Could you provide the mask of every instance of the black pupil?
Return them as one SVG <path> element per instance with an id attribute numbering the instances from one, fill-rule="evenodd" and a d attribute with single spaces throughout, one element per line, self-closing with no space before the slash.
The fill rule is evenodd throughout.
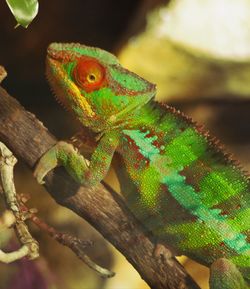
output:
<path id="1" fill-rule="evenodd" d="M 91 81 L 95 81 L 96 78 L 95 75 L 91 74 L 90 73 L 89 78 Z"/>

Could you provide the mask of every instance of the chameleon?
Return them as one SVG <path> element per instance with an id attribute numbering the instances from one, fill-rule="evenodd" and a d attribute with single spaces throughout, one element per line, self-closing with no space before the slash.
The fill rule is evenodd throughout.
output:
<path id="1" fill-rule="evenodd" d="M 89 162 L 71 143 L 60 141 L 41 157 L 34 172 L 37 181 L 42 184 L 46 174 L 57 166 L 63 166 L 76 181 L 86 187 L 94 187 L 102 181 L 112 164 L 116 171 L 122 193 L 129 208 L 135 216 L 157 239 L 168 245 L 173 256 L 185 255 L 210 268 L 210 289 L 250 289 L 250 216 L 249 177 L 223 148 L 217 140 L 188 117 L 174 108 L 155 101 L 156 86 L 123 67 L 114 55 L 104 50 L 75 43 L 53 43 L 48 46 L 46 72 L 49 83 L 59 102 L 81 123 L 83 130 L 87 128 L 94 134 L 97 143 L 93 150 Z"/>

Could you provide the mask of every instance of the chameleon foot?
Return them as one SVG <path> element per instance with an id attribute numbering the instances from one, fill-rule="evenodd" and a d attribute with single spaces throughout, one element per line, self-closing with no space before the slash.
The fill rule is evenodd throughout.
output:
<path id="1" fill-rule="evenodd" d="M 48 151 L 42 156 L 37 165 L 34 172 L 34 177 L 37 179 L 38 183 L 43 184 L 45 183 L 43 179 L 48 173 L 56 167 L 68 162 L 69 156 L 76 153 L 76 149 L 70 144 L 63 141 L 60 141 L 55 145 Z"/>
<path id="2" fill-rule="evenodd" d="M 73 145 L 63 141 L 60 141 L 55 145 L 48 151 L 42 156 L 37 165 L 34 172 L 34 176 L 40 184 L 44 184 L 44 177 L 52 170 L 56 167 L 62 165 L 74 179 L 81 183 L 81 179 L 83 174 L 88 168 L 88 164 L 84 157 L 78 153 L 77 149 Z"/>

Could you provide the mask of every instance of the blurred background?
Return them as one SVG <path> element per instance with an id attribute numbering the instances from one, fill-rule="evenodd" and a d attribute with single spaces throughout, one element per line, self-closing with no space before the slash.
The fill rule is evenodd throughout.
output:
<path id="1" fill-rule="evenodd" d="M 32 112 L 60 139 L 67 139 L 79 130 L 79 124 L 58 105 L 52 96 L 44 75 L 44 61 L 48 44 L 52 42 L 77 42 L 105 49 L 117 54 L 123 65 L 156 84 L 158 88 L 157 99 L 179 108 L 198 122 L 205 125 L 213 135 L 217 136 L 242 164 L 243 168 L 250 170 L 250 4 L 250 0 L 174 0 L 170 1 L 156 0 L 73 0 L 42 0 L 40 4 L 38 15 L 27 29 L 21 27 L 14 29 L 16 23 L 5 2 L 0 0 L 0 64 L 4 66 L 8 72 L 8 76 L 2 85 L 9 93 L 19 100 L 24 107 Z M 68 210 L 56 204 L 42 188 L 36 184 L 29 171 L 20 159 L 15 171 L 18 193 L 28 193 L 33 197 L 29 204 L 39 209 L 38 215 L 59 230 L 68 232 L 80 238 L 94 240 L 96 245 L 88 252 L 95 261 L 117 273 L 114 278 L 107 280 L 102 279 L 76 258 L 70 250 L 58 244 L 32 225 L 32 233 L 40 244 L 41 257 L 34 262 L 21 260 L 10 265 L 0 264 L 0 289 L 139 289 L 148 288 L 138 274 L 122 255 L 103 239 L 92 227 Z M 208 288 L 208 269 L 182 256 L 180 260 L 202 288 Z M 0 233 L 0 247 L 10 251 L 17 246 L 14 234 L 9 230 Z M 112 185 L 114 171 L 106 178 Z"/>

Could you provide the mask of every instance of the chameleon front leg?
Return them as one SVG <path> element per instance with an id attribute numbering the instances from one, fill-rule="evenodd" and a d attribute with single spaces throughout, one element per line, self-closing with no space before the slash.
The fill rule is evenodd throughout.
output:
<path id="1" fill-rule="evenodd" d="M 38 164 L 34 172 L 34 175 L 39 183 L 43 184 L 43 179 L 47 174 L 51 170 L 58 166 L 64 166 L 67 171 L 78 183 L 91 187 L 96 185 L 104 178 L 107 173 L 110 166 L 113 155 L 116 148 L 119 142 L 119 133 L 115 131 L 111 131 L 104 134 L 100 140 L 96 148 L 91 157 L 90 163 L 73 147 L 73 145 L 63 141 L 59 142 L 43 155 Z"/>
<path id="2" fill-rule="evenodd" d="M 221 258 L 217 260 L 211 265 L 210 272 L 210 279 L 209 281 L 210 285 L 210 289 L 250 289 L 250 286 L 246 284 L 246 282 L 243 277 L 241 273 L 233 263 L 229 260 L 224 258 Z"/>

